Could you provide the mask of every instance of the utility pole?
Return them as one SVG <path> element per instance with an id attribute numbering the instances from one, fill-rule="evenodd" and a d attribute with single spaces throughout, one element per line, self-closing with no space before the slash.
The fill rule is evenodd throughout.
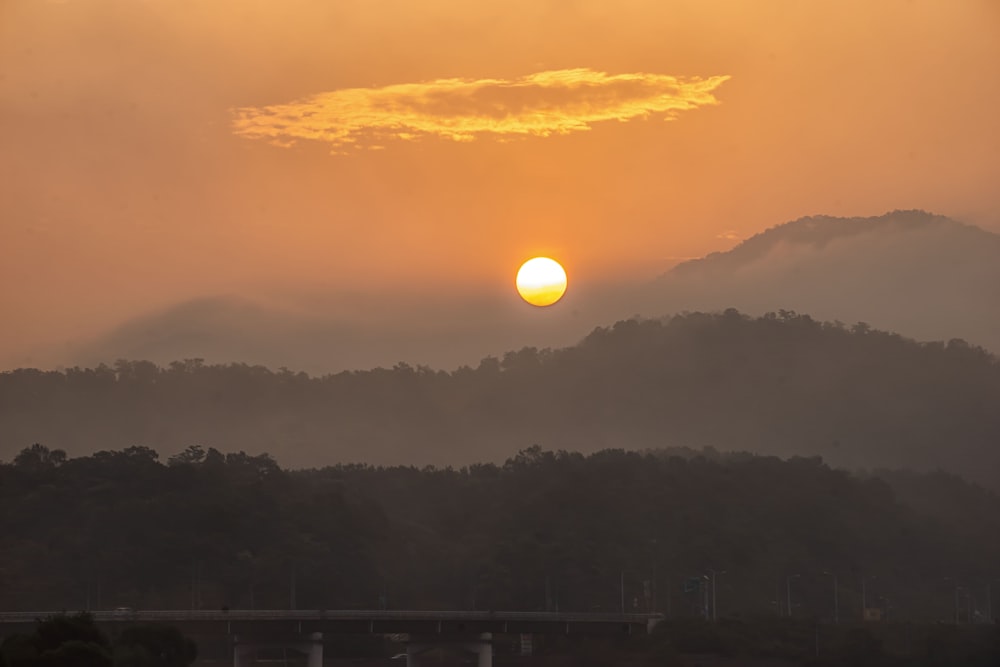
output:
<path id="1" fill-rule="evenodd" d="M 823 574 L 828 576 L 832 576 L 833 580 L 833 602 L 834 606 L 833 613 L 833 622 L 838 625 L 839 621 L 839 605 L 838 598 L 839 590 L 837 574 L 829 571 L 824 571 Z"/>
<path id="2" fill-rule="evenodd" d="M 874 576 L 868 577 L 862 575 L 861 579 L 862 597 L 862 620 L 865 620 L 866 615 L 868 606 L 867 602 L 866 581 L 869 579 L 874 579 L 878 578 Z"/>
<path id="3" fill-rule="evenodd" d="M 647 612 L 656 612 L 658 607 L 657 600 L 657 594 L 658 590 L 657 581 L 657 560 L 658 556 L 657 539 L 654 538 L 649 541 L 651 548 L 651 572 L 652 578 L 649 603 L 648 604 Z"/>
<path id="4" fill-rule="evenodd" d="M 992 605 L 991 588 L 992 582 L 987 582 L 986 589 L 986 618 L 988 623 L 993 623 L 993 618 Z"/>
<path id="5" fill-rule="evenodd" d="M 190 590 L 190 608 L 193 612 L 196 607 L 196 593 L 197 565 L 195 560 L 192 564 L 191 585 Z"/>
<path id="6" fill-rule="evenodd" d="M 671 617 L 672 609 L 672 588 L 670 584 L 670 576 L 668 572 L 666 579 L 667 583 L 666 588 L 666 604 L 665 609 L 666 617 L 669 618 Z"/>
<path id="7" fill-rule="evenodd" d="M 711 582 L 712 590 L 712 620 L 714 623 L 717 619 L 717 606 L 716 583 L 716 570 L 711 570 L 712 578 Z"/>
<path id="8" fill-rule="evenodd" d="M 866 586 L 866 581 L 863 575 L 861 582 L 862 586 L 862 620 L 865 620 L 867 609 Z"/>
<path id="9" fill-rule="evenodd" d="M 709 571 L 711 575 L 711 583 L 712 599 L 711 603 L 712 609 L 711 618 L 714 623 L 717 619 L 717 606 L 716 583 L 716 575 L 726 574 L 726 570 L 718 571 L 710 569 Z"/>
<path id="10" fill-rule="evenodd" d="M 800 574 L 794 574 L 786 576 L 786 597 L 788 616 L 792 618 L 792 608 L 790 588 L 790 583 L 791 579 L 800 577 Z"/>
<path id="11" fill-rule="evenodd" d="M 839 625 L 839 589 L 837 577 L 838 576 L 834 575 L 834 623 Z"/>
<path id="12" fill-rule="evenodd" d="M 793 616 L 792 615 L 791 606 L 790 585 L 790 581 L 791 577 L 786 577 L 786 605 L 788 612 L 789 617 Z"/>

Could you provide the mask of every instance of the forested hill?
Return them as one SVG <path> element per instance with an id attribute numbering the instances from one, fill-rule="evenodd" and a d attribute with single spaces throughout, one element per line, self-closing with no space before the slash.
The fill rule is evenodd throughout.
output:
<path id="1" fill-rule="evenodd" d="M 459 465 L 485 460 L 500 461 L 510 452 L 530 445 L 587 452 L 610 447 L 633 449 L 667 446 L 703 446 L 781 455 L 818 455 L 837 466 L 946 469 L 995 486 L 1000 476 L 1000 362 L 990 354 L 961 342 L 919 343 L 860 324 L 848 327 L 785 312 L 754 319 L 730 310 L 720 314 L 689 314 L 661 320 L 631 320 L 594 331 L 576 346 L 557 350 L 527 348 L 448 373 L 406 365 L 319 377 L 242 365 L 213 366 L 190 360 L 160 367 L 147 362 L 118 362 L 113 366 L 52 372 L 20 370 L 0 374 L 0 458 L 10 461 L 19 449 L 36 442 L 81 456 L 102 449 L 142 445 L 170 454 L 194 444 L 230 451 L 269 452 L 283 465 L 307 468 L 354 461 L 382 464 Z"/>
<path id="2" fill-rule="evenodd" d="M 860 616 L 862 576 L 866 583 L 869 606 L 883 609 L 899 620 L 952 620 L 957 586 L 962 586 L 962 613 L 985 614 L 986 592 L 1000 554 L 1000 497 L 946 474 L 886 474 L 862 479 L 827 467 L 818 459 L 781 459 L 744 455 L 602 452 L 589 456 L 528 448 L 501 465 L 478 464 L 462 470 L 341 466 L 288 472 L 267 457 L 192 448 L 164 462 L 150 449 L 136 448 L 68 459 L 60 452 L 34 446 L 0 469 L 0 609 L 143 608 L 289 608 L 293 586 L 298 608 L 493 609 L 586 611 L 619 609 L 623 593 L 629 609 L 668 611 L 673 617 L 701 614 L 703 599 L 696 581 L 716 569 L 719 617 L 787 613 L 789 578 L 793 616 L 831 618 L 833 575 L 837 576 L 841 618 L 846 622 Z"/>

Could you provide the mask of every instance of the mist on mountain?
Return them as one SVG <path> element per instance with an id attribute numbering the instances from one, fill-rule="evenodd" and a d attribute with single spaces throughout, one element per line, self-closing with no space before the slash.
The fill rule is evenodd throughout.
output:
<path id="1" fill-rule="evenodd" d="M 895 211 L 878 217 L 862 218 L 807 217 L 766 230 L 726 252 L 683 263 L 644 289 L 637 300 L 648 313 L 735 308 L 753 315 L 782 309 L 806 312 L 821 320 L 860 322 L 922 340 L 944 340 L 960 338 L 995 351 L 1000 350 L 1000 235 L 944 217 L 920 211 Z"/>
<path id="2" fill-rule="evenodd" d="M 150 360 L 162 364 L 185 358 L 202 358 L 211 363 L 248 363 L 321 373 L 391 366 L 399 362 L 450 370 L 520 346 L 558 347 L 576 344 L 593 328 L 634 316 L 656 317 L 688 311 L 720 311 L 732 307 L 754 316 L 781 309 L 806 313 L 824 321 L 861 322 L 921 340 L 960 338 L 995 351 L 1000 350 L 1000 235 L 922 211 L 895 211 L 878 217 L 862 218 L 807 217 L 772 228 L 738 244 L 734 249 L 687 262 L 642 285 L 571 284 L 566 302 L 544 309 L 533 308 L 500 289 L 476 297 L 460 293 L 427 297 L 402 292 L 373 298 L 359 295 L 288 293 L 264 299 L 261 295 L 214 295 L 188 301 L 125 322 L 93 340 L 80 342 L 58 356 L 62 364 L 92 366 L 121 358 Z"/>

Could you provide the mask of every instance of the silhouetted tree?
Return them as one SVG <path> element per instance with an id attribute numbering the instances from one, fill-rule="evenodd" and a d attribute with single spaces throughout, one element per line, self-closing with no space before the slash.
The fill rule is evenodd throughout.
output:
<path id="1" fill-rule="evenodd" d="M 7 639 L 0 646 L 0 650 L 11 667 L 113 667 L 108 639 L 95 625 L 91 616 L 87 614 L 53 616 L 40 621 L 31 635 L 16 635 Z"/>
<path id="2" fill-rule="evenodd" d="M 52 450 L 40 444 L 36 443 L 30 447 L 23 449 L 14 459 L 14 464 L 24 470 L 32 472 L 39 472 L 60 466 L 66 461 L 66 452 L 59 449 Z"/>
<path id="3" fill-rule="evenodd" d="M 125 628 L 115 642 L 114 657 L 115 667 L 188 667 L 197 658 L 197 647 L 193 641 L 183 636 L 177 628 L 166 626 L 138 625 Z"/>

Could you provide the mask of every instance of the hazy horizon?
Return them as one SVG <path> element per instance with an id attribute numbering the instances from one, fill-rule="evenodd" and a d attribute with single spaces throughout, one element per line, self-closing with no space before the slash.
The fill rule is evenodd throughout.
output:
<path id="1" fill-rule="evenodd" d="M 246 306 L 300 313 L 332 330 L 398 341 L 413 361 L 442 359 L 465 344 L 468 355 L 497 354 L 522 344 L 566 344 L 620 316 L 669 313 L 616 311 L 616 295 L 650 282 L 679 262 L 727 249 L 763 230 L 808 215 L 877 216 L 896 209 L 923 209 L 1000 233 L 1000 207 L 994 195 L 1000 148 L 992 113 L 1000 101 L 999 9 L 993 2 L 737 2 L 515 3 L 259 2 L 11 1 L 0 6 L 0 197 L 5 203 L 0 229 L 0 309 L 9 316 L 0 336 L 0 368 L 68 364 L 127 356 L 142 346 L 94 349 L 147 320 L 217 302 L 219 319 Z M 526 307 L 511 288 L 518 263 L 537 253 L 562 260 L 571 278 L 566 302 L 548 311 Z M 345 352 L 339 367 L 364 367 L 379 356 Z"/>
<path id="2" fill-rule="evenodd" d="M 682 312 L 721 312 L 732 307 L 751 315 L 792 310 L 823 321 L 861 323 L 920 341 L 946 341 L 956 338 L 1000 352 L 1000 314 L 993 308 L 1000 283 L 1000 235 L 921 211 L 894 211 L 874 218 L 809 217 L 775 226 L 726 251 L 683 262 L 656 279 L 638 284 L 574 285 L 557 305 L 537 310 L 494 286 L 476 295 L 383 294 L 376 302 L 361 294 L 338 294 L 294 289 L 262 291 L 252 296 L 219 295 L 196 298 L 132 318 L 97 336 L 42 351 L 30 366 L 43 368 L 92 367 L 121 359 L 148 360 L 163 364 L 200 357 L 210 363 L 242 363 L 321 374 L 406 364 L 449 371 L 526 347 L 559 348 L 575 345 L 597 327 L 607 327 L 622 319 L 667 317 Z"/>
<path id="3" fill-rule="evenodd" d="M 619 666 L 938 667 L 1000 664 L 1000 630 L 993 604 L 1000 578 L 1000 0 L 0 0 L 0 630 L 0 667 L 195 667 L 199 665 Z"/>

